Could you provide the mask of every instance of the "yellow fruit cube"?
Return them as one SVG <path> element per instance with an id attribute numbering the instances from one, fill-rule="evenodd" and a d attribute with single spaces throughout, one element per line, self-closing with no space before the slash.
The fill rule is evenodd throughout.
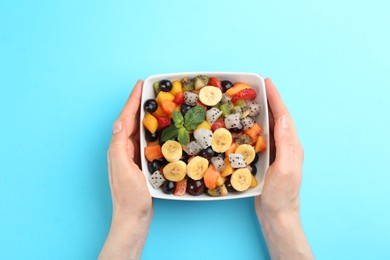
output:
<path id="1" fill-rule="evenodd" d="M 146 113 L 142 121 L 143 125 L 147 130 L 153 134 L 154 133 L 155 133 L 158 127 L 158 122 L 156 118 L 151 114 L 150 113 Z"/>
<path id="2" fill-rule="evenodd" d="M 227 157 L 225 157 L 224 161 L 225 165 L 225 169 L 222 171 L 221 176 L 224 177 L 231 175 L 233 173 L 233 169 L 230 164 L 229 158 Z"/>
<path id="3" fill-rule="evenodd" d="M 156 101 L 158 104 L 162 104 L 160 103 L 165 100 L 173 101 L 175 97 L 171 93 L 167 92 L 160 91 L 156 98 Z"/>
<path id="4" fill-rule="evenodd" d="M 251 183 L 249 187 L 252 188 L 256 187 L 258 184 L 257 180 L 256 180 L 255 176 L 252 175 L 252 178 Z"/>
<path id="5" fill-rule="evenodd" d="M 261 152 L 265 151 L 267 146 L 265 141 L 263 137 L 261 136 L 260 135 L 256 141 L 255 148 L 255 152 Z"/>
<path id="6" fill-rule="evenodd" d="M 205 128 L 203 129 L 211 130 L 212 125 L 206 120 L 204 121 L 196 127 L 196 129 Z"/>
<path id="7" fill-rule="evenodd" d="M 171 93 L 174 97 L 177 93 L 182 92 L 183 92 L 182 85 L 180 81 L 176 80 L 172 82 L 172 88 L 170 92 L 168 93 Z"/>
<path id="8" fill-rule="evenodd" d="M 225 183 L 226 179 L 225 177 L 219 176 L 218 177 L 216 184 L 217 186 L 221 186 Z"/>

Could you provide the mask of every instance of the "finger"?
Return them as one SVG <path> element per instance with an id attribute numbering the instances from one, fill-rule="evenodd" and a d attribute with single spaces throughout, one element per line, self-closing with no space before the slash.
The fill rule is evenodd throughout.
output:
<path id="1" fill-rule="evenodd" d="M 133 133 L 132 138 L 133 136 L 132 140 L 134 144 L 139 146 L 140 144 L 140 129 L 138 128 L 136 128 Z"/>
<path id="2" fill-rule="evenodd" d="M 139 128 L 136 132 L 135 130 L 135 136 L 133 141 L 134 145 L 134 148 L 135 146 L 138 152 L 140 148 L 140 133 Z M 141 167 L 141 158 L 140 153 L 136 153 L 134 157 L 134 161 L 139 167 L 140 169 Z"/>
<path id="3" fill-rule="evenodd" d="M 139 154 L 139 150 L 140 134 L 139 136 L 140 131 L 139 127 L 135 127 L 132 133 L 128 139 L 129 139 L 127 148 L 129 157 L 134 161 L 137 163 L 140 157 Z M 139 120 L 136 120 L 132 123 L 135 124 L 136 126 L 139 124 Z M 136 118 L 139 118 L 139 114 L 138 112 Z"/>
<path id="4" fill-rule="evenodd" d="M 274 163 L 269 167 L 277 168 L 277 172 L 282 175 L 286 176 L 291 175 L 299 175 L 302 173 L 303 155 L 303 151 L 302 147 L 299 143 L 295 143 L 294 138 L 292 136 L 293 132 L 289 128 L 289 117 L 283 115 L 276 121 L 274 135 L 276 154 Z"/>
<path id="5" fill-rule="evenodd" d="M 269 103 L 268 106 L 268 113 L 269 123 L 269 127 L 270 133 L 273 133 L 274 131 L 274 125 L 275 123 L 273 114 L 271 108 L 269 107 Z"/>
<path id="6" fill-rule="evenodd" d="M 112 136 L 108 153 L 110 169 L 110 171 L 115 172 L 124 168 L 128 165 L 129 159 L 127 148 L 128 138 L 126 131 L 124 128 L 124 124 L 121 120 L 117 120 L 113 125 Z"/>
<path id="7" fill-rule="evenodd" d="M 134 159 L 132 160 L 136 163 L 134 164 L 137 164 L 140 169 L 142 168 L 141 165 L 141 157 L 139 152 L 136 152 L 134 155 Z M 135 151 L 139 151 L 140 147 L 138 143 L 134 142 L 133 143 L 134 149 Z"/>
<path id="8" fill-rule="evenodd" d="M 134 121 L 134 125 L 137 126 L 139 125 L 140 115 L 140 109 L 138 109 L 138 110 L 135 117 Z M 140 128 L 138 127 L 134 127 L 134 128 L 130 136 L 133 137 L 135 137 L 140 130 Z M 138 139 L 134 139 L 137 140 L 139 143 L 139 137 Z"/>
<path id="9" fill-rule="evenodd" d="M 273 116 L 272 117 L 274 121 L 274 128 L 276 128 L 277 122 L 282 123 L 282 116 L 284 118 L 283 123 L 287 124 L 288 136 L 282 136 L 285 138 L 284 142 L 288 142 L 291 144 L 299 144 L 299 140 L 296 132 L 294 123 L 287 108 L 284 103 L 278 91 L 273 83 L 268 77 L 265 81 L 267 94 L 268 103 Z M 274 133 L 276 139 L 278 134 Z M 277 143 L 277 140 L 274 141 Z"/>
<path id="10" fill-rule="evenodd" d="M 108 149 L 107 156 L 108 166 L 109 184 L 111 188 L 112 186 L 112 169 L 111 164 L 110 153 Z"/>
<path id="11" fill-rule="evenodd" d="M 280 95 L 272 81 L 270 79 L 266 79 L 267 96 L 270 108 L 274 117 L 275 122 L 274 131 L 274 136 L 276 152 L 276 162 L 281 163 L 287 167 L 292 167 L 291 162 L 299 166 L 303 158 L 303 153 L 295 128 L 294 123 Z"/>
<path id="12" fill-rule="evenodd" d="M 267 102 L 268 111 L 269 127 L 269 138 L 270 144 L 269 142 L 270 150 L 270 166 L 275 160 L 276 153 L 275 149 L 274 132 L 274 128 L 275 122 L 272 110 L 270 107 L 269 103 Z"/>
<path id="13" fill-rule="evenodd" d="M 271 165 L 275 160 L 276 155 L 275 142 L 273 133 L 271 133 L 270 136 L 269 144 L 270 146 L 270 160 L 269 164 Z"/>
<path id="14" fill-rule="evenodd" d="M 142 93 L 143 82 L 142 80 L 138 80 L 131 93 L 121 113 L 120 112 L 119 120 L 124 121 L 125 123 L 125 128 L 128 135 L 129 136 L 133 133 L 134 129 L 138 127 L 139 118 L 138 120 L 137 115 L 137 114 L 140 108 L 141 97 Z"/>
<path id="15" fill-rule="evenodd" d="M 270 78 L 266 78 L 268 79 L 265 79 L 266 92 L 268 101 L 268 104 L 272 112 L 273 118 L 275 119 L 285 114 L 289 114 L 287 109 L 279 93 L 274 84 Z"/>

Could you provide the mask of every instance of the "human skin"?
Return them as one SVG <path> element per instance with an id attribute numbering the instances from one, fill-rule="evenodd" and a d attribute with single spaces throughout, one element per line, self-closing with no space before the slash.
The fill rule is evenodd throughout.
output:
<path id="1" fill-rule="evenodd" d="M 302 174 L 303 150 L 300 144 L 293 121 L 277 90 L 270 79 L 266 79 L 266 89 L 270 111 L 271 153 L 271 164 L 267 172 L 262 195 L 255 198 L 256 212 L 264 234 L 272 259 L 313 259 L 314 257 L 302 228 L 299 211 L 299 193 Z M 107 153 L 109 168 L 109 177 L 113 206 L 113 211 L 111 227 L 105 243 L 98 259 L 140 259 L 153 215 L 153 206 L 152 199 L 146 185 L 146 180 L 140 168 L 139 139 L 139 113 L 143 81 L 138 81 L 117 121 L 114 123 L 111 143 Z"/>
<path id="2" fill-rule="evenodd" d="M 298 137 L 296 129 L 293 120 L 282 99 L 271 79 L 266 79 L 265 81 L 269 110 L 271 142 L 271 164 L 267 172 L 262 194 L 255 198 L 255 202 L 256 212 L 272 259 L 314 259 L 314 257 L 302 227 L 300 219 L 300 203 L 299 194 L 302 177 L 302 169 L 304 153 Z"/>
<path id="3" fill-rule="evenodd" d="M 151 196 L 147 188 L 145 178 L 140 168 L 139 141 L 139 112 L 143 81 L 139 80 L 135 86 L 122 111 L 118 119 L 113 126 L 111 143 L 107 153 L 108 163 L 109 181 L 111 190 L 113 209 L 111 227 L 104 245 L 98 259 L 140 259 L 143 247 L 146 240 L 149 228 L 153 215 L 153 205 Z"/>

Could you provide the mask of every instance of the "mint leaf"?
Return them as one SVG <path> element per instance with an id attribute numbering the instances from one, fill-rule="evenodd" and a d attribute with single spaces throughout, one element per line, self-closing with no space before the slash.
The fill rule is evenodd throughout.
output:
<path id="1" fill-rule="evenodd" d="M 179 143 L 183 145 L 187 145 L 188 144 L 190 139 L 188 131 L 183 127 L 181 127 L 180 129 L 179 127 L 178 134 L 177 138 L 179 142 Z"/>
<path id="2" fill-rule="evenodd" d="M 185 115 L 184 118 L 184 127 L 189 131 L 193 130 L 200 124 L 205 120 L 206 114 L 203 107 L 201 106 L 191 108 Z"/>
<path id="3" fill-rule="evenodd" d="M 184 119 L 181 113 L 178 112 L 174 110 L 172 113 L 172 117 L 176 127 L 180 129 L 182 126 L 183 128 Z"/>
<path id="4" fill-rule="evenodd" d="M 178 133 L 178 127 L 177 129 L 175 125 L 170 125 L 163 130 L 161 134 L 160 141 L 164 142 L 176 137 L 177 137 Z"/>

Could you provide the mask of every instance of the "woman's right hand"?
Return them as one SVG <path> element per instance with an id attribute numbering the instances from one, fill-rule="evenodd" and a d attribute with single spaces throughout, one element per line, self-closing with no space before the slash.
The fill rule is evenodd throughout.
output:
<path id="1" fill-rule="evenodd" d="M 139 141 L 139 116 L 143 81 L 139 80 L 136 84 L 117 121 L 114 123 L 111 140 L 110 147 L 107 153 L 109 180 L 111 190 L 113 209 L 111 228 L 98 259 L 140 259 L 143 247 L 146 240 L 149 228 L 153 215 L 153 206 L 152 199 L 147 187 L 145 177 L 141 170 L 140 164 Z"/>
<path id="2" fill-rule="evenodd" d="M 270 79 L 266 79 L 265 82 L 269 107 L 271 152 L 271 164 L 267 172 L 263 189 L 262 194 L 255 199 L 256 210 L 272 259 L 313 259 L 314 257 L 304 233 L 300 221 L 299 206 L 300 202 L 299 197 L 299 193 L 302 176 L 303 150 L 299 140 L 293 120 L 273 83 Z"/>

